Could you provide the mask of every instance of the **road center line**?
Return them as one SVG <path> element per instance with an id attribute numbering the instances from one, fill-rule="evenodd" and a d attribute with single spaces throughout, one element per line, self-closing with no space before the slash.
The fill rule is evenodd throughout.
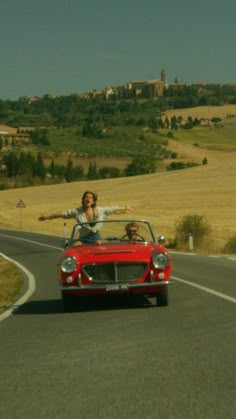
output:
<path id="1" fill-rule="evenodd" d="M 185 284 L 199 289 L 208 293 L 216 296 L 220 298 L 231 302 L 236 304 L 236 298 L 232 297 L 222 293 L 216 291 L 212 289 L 195 283 L 173 276 L 172 275 L 172 279 L 174 279 L 174 280 Z"/>
<path id="2" fill-rule="evenodd" d="M 191 282 L 178 277 L 172 276 L 172 280 L 173 278 L 174 280 L 185 284 L 196 288 L 213 295 L 225 300 L 233 303 L 236 304 L 236 298 L 227 295 L 216 291 L 210 288 Z M 20 240 L 36 244 L 36 245 L 53 248 L 54 249 L 61 250 L 63 249 L 55 246 L 54 246 L 41 243 L 31 240 L 17 237 L 18 236 L 13 236 L 2 234 L 0 234 L 0 236 L 6 237 L 9 238 L 13 238 L 17 240 Z M 22 269 L 28 272 L 27 274 L 33 275 L 32 274 L 19 264 Z M 13 260 L 13 262 L 17 264 L 18 263 Z M 0 319 L 1 321 L 1 317 L 0 315 Z"/>
<path id="3" fill-rule="evenodd" d="M 8 235 L 2 234 L 0 234 L 0 236 L 10 238 L 17 240 L 23 241 L 35 244 L 40 246 L 47 247 L 55 249 L 60 250 L 62 251 L 62 247 L 58 247 L 50 245 L 43 243 L 42 243 L 28 239 L 22 238 L 15 236 Z"/>

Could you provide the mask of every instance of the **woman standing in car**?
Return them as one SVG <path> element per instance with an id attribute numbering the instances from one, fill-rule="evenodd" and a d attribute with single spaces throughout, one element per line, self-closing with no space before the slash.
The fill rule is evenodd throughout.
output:
<path id="1" fill-rule="evenodd" d="M 47 216 L 43 215 L 39 216 L 39 221 L 43 221 L 48 220 L 59 218 L 68 219 L 75 219 L 79 223 L 86 223 L 87 220 L 91 223 L 86 225 L 81 225 L 80 230 L 80 234 L 79 241 L 75 244 L 84 244 L 99 243 L 101 237 L 99 231 L 102 226 L 102 223 L 97 223 L 97 221 L 103 221 L 108 216 L 114 213 L 120 213 L 133 212 L 133 208 L 129 206 L 124 206 L 124 207 L 116 205 L 102 207 L 96 206 L 97 200 L 98 198 L 96 193 L 89 191 L 85 191 L 82 197 L 82 203 L 81 207 L 67 210 L 63 212 L 59 213 L 52 214 Z"/>

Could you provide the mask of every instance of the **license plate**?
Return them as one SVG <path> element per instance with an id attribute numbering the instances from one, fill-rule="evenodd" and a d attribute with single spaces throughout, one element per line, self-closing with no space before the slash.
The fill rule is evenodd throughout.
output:
<path id="1" fill-rule="evenodd" d="M 128 289 L 128 284 L 111 284 L 113 285 L 109 285 L 106 287 L 106 291 L 111 291 L 126 290 Z"/>

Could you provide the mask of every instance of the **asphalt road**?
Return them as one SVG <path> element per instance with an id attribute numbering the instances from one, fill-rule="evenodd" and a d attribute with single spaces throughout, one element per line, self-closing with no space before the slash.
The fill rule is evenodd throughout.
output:
<path id="1" fill-rule="evenodd" d="M 61 238 L 29 233 L 0 231 L 0 251 L 24 266 L 32 275 L 30 280 L 33 293 L 28 300 L 0 322 L 0 419 L 7 419 L 64 419 L 73 418 L 116 419 L 162 418 L 169 419 L 236 419 L 236 258 L 173 254 L 173 277 L 176 281 L 170 288 L 170 301 L 168 307 L 142 306 L 139 301 L 115 300 L 90 303 L 85 311 L 64 314 L 56 281 L 56 259 L 60 253 Z"/>

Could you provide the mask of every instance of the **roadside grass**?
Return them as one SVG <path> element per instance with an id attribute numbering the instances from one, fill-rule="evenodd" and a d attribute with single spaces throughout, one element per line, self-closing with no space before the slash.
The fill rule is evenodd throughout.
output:
<path id="1" fill-rule="evenodd" d="M 22 273 L 18 267 L 1 256 L 0 257 L 0 313 L 5 310 L 15 302 L 22 288 L 23 282 Z"/>

